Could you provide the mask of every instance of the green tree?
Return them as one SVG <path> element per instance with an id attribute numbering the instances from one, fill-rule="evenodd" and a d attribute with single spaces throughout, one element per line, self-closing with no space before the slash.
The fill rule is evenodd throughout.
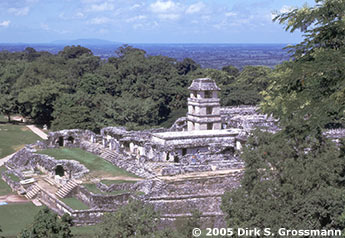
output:
<path id="1" fill-rule="evenodd" d="M 59 218 L 57 214 L 51 212 L 48 208 L 41 209 L 36 215 L 32 224 L 22 231 L 18 237 L 23 238 L 68 238 L 73 237 L 70 228 L 72 225 L 72 220 L 70 216 L 66 214 Z"/>
<path id="2" fill-rule="evenodd" d="M 313 8 L 306 5 L 302 8 L 298 9 L 294 9 L 288 12 L 277 15 L 274 20 L 279 22 L 280 24 L 284 24 L 287 31 L 294 32 L 295 30 L 299 30 L 304 33 L 305 39 L 300 43 L 293 47 L 295 55 L 295 57 L 308 59 L 310 54 L 311 54 L 317 49 L 330 49 L 339 50 L 345 46 L 345 23 L 344 19 L 345 5 L 345 0 L 315 0 L 316 4 Z"/>
<path id="3" fill-rule="evenodd" d="M 325 1 L 317 1 L 317 6 L 310 8 L 306 7 L 276 16 L 281 23 L 287 22 L 287 29 L 299 29 L 307 34 L 305 40 L 295 47 L 294 59 L 278 67 L 272 74 L 272 79 L 263 96 L 262 108 L 268 113 L 272 113 L 280 119 L 281 131 L 274 134 L 258 131 L 249 139 L 242 156 L 246 166 L 240 188 L 232 192 L 227 192 L 222 198 L 222 208 L 226 215 L 228 223 L 235 227 L 270 227 L 276 230 L 281 227 L 293 229 L 343 229 L 345 226 L 343 217 L 345 161 L 344 143 L 339 147 L 322 135 L 322 128 L 340 126 L 344 118 L 344 69 L 344 42 L 343 37 L 345 0 Z M 342 34 L 338 37 L 334 32 Z"/>
<path id="4" fill-rule="evenodd" d="M 94 99 L 94 98 L 89 95 L 82 92 L 79 92 L 74 94 L 61 94 L 57 100 L 53 104 L 53 111 L 51 115 L 53 119 L 51 127 L 55 130 L 70 129 L 88 129 L 97 132 L 103 126 L 99 124 L 100 120 L 99 118 L 102 117 L 102 112 L 99 110 L 100 106 Z"/>
<path id="5" fill-rule="evenodd" d="M 281 14 L 276 17 L 279 22 L 286 24 L 286 30 L 294 31 L 298 29 L 305 33 L 305 40 L 292 48 L 295 59 L 280 66 L 275 70 L 272 81 L 263 94 L 264 98 L 262 107 L 266 113 L 271 113 L 281 120 L 281 124 L 288 126 L 294 120 L 304 121 L 303 126 L 306 131 L 314 131 L 316 134 L 322 127 L 334 128 L 344 125 L 345 101 L 345 18 L 344 16 L 345 0 L 318 0 L 315 7 L 310 7 L 306 6 L 300 9 L 295 9 L 287 13 Z"/>
<path id="6" fill-rule="evenodd" d="M 183 236 L 175 229 L 170 228 L 166 228 L 166 229 L 155 231 L 154 234 L 148 235 L 144 237 L 140 237 L 143 238 L 153 238 L 151 237 L 158 238 L 188 238 Z"/>
<path id="7" fill-rule="evenodd" d="M 191 212 L 192 216 L 188 218 L 184 218 L 176 221 L 176 225 L 178 234 L 180 237 L 191 237 L 193 233 L 192 232 L 194 228 L 199 228 L 201 227 L 201 223 L 200 219 L 201 217 L 201 213 L 199 210 L 195 209 L 194 208 Z"/>
<path id="8" fill-rule="evenodd" d="M 10 116 L 18 112 L 18 106 L 17 97 L 18 91 L 15 86 L 16 82 L 22 73 L 24 69 L 24 65 L 20 62 L 16 61 L 6 62 L 0 65 L 0 112 L 4 114 L 8 117 L 8 121 L 10 121 Z"/>
<path id="9" fill-rule="evenodd" d="M 261 94 L 260 95 L 261 91 L 266 89 L 271 79 L 271 69 L 267 67 L 261 66 L 245 66 L 236 78 L 233 76 L 228 76 L 233 78 L 230 84 L 223 85 L 221 97 L 223 105 L 256 105 L 260 103 L 263 98 Z"/>
<path id="10" fill-rule="evenodd" d="M 182 62 L 178 62 L 176 68 L 177 66 L 178 73 L 181 75 L 185 75 L 198 69 L 199 67 L 200 69 L 200 65 L 199 65 L 193 60 L 189 58 L 184 58 Z"/>
<path id="11" fill-rule="evenodd" d="M 154 209 L 151 205 L 146 205 L 142 202 L 137 200 L 131 200 L 126 206 L 122 206 L 115 212 L 109 214 L 105 216 L 101 225 L 101 230 L 98 237 L 107 238 L 119 238 L 150 237 L 157 229 L 157 224 L 159 217 L 159 215 Z"/>
<path id="12" fill-rule="evenodd" d="M 43 125 L 44 124 L 50 125 L 51 119 L 52 121 L 53 105 L 55 100 L 66 87 L 58 83 L 48 80 L 46 80 L 41 84 L 26 88 L 19 93 L 18 100 L 21 105 L 20 112 L 25 116 L 29 117 L 35 121 L 35 123 Z"/>
<path id="13" fill-rule="evenodd" d="M 9 123 L 11 120 L 11 115 L 17 112 L 18 110 L 18 106 L 16 98 L 12 93 L 8 93 L 10 94 L 0 94 L 0 112 L 7 116 Z"/>
<path id="14" fill-rule="evenodd" d="M 237 77 L 240 73 L 239 69 L 234 66 L 230 65 L 222 67 L 222 71 L 224 71 L 228 73 L 228 74 L 232 76 Z"/>
<path id="15" fill-rule="evenodd" d="M 80 57 L 84 55 L 92 55 L 92 51 L 91 50 L 81 46 L 80 45 L 76 46 L 72 45 L 74 46 L 68 46 L 64 47 L 64 49 L 57 54 L 67 59 L 72 59 Z"/>
<path id="16" fill-rule="evenodd" d="M 323 139 L 319 140 L 312 138 L 292 137 L 283 131 L 274 135 L 258 130 L 249 140 L 241 157 L 245 161 L 246 167 L 241 183 L 241 187 L 233 191 L 225 193 L 222 199 L 222 209 L 226 215 L 227 223 L 235 228 L 242 227 L 270 227 L 274 233 L 281 227 L 289 229 L 344 229 L 340 216 L 344 210 L 344 186 L 345 156 L 332 142 Z"/>

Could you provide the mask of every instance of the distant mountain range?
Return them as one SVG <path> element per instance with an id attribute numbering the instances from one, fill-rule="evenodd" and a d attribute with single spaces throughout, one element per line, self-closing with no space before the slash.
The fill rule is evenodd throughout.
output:
<path id="1" fill-rule="evenodd" d="M 98 39 L 77 39 L 75 40 L 59 40 L 51 42 L 50 43 L 50 44 L 61 45 L 82 45 L 87 46 L 89 45 L 93 46 L 102 45 L 120 45 L 124 43 L 118 42 L 114 42 L 106 40 Z"/>

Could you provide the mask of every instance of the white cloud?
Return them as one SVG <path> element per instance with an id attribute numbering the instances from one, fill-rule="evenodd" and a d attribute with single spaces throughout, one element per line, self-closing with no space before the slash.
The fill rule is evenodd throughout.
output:
<path id="1" fill-rule="evenodd" d="M 48 24 L 44 23 L 41 23 L 40 26 L 40 28 L 46 31 L 50 32 L 54 32 L 60 34 L 65 34 L 70 33 L 70 31 L 64 30 L 60 30 L 55 28 L 51 28 Z"/>
<path id="2" fill-rule="evenodd" d="M 9 26 L 11 22 L 8 20 L 0 22 L 0 27 L 8 27 Z"/>
<path id="3" fill-rule="evenodd" d="M 73 15 L 65 14 L 64 12 L 59 14 L 59 18 L 65 20 L 69 20 L 80 19 L 85 17 L 84 13 L 81 12 L 77 12 Z"/>
<path id="4" fill-rule="evenodd" d="M 146 22 L 142 23 L 142 22 L 134 24 L 132 27 L 136 30 L 141 29 L 145 30 L 157 28 L 159 26 L 158 22 L 154 21 L 155 22 Z"/>
<path id="5" fill-rule="evenodd" d="M 294 9 L 294 7 L 286 5 L 284 5 L 280 10 L 275 12 L 271 13 L 271 20 L 273 20 L 277 15 L 287 13 Z"/>
<path id="6" fill-rule="evenodd" d="M 291 11 L 293 9 L 295 9 L 291 6 L 284 5 L 279 11 L 281 13 L 287 13 Z"/>
<path id="7" fill-rule="evenodd" d="M 101 34 L 105 34 L 109 33 L 109 30 L 107 29 L 100 29 L 99 32 Z"/>
<path id="8" fill-rule="evenodd" d="M 136 16 L 131 18 L 126 19 L 126 22 L 130 23 L 128 22 L 133 22 L 143 20 L 147 18 L 147 16 L 143 15 L 138 15 L 140 16 Z"/>
<path id="9" fill-rule="evenodd" d="M 206 20 L 204 21 L 208 21 L 211 20 L 211 16 L 209 15 L 204 15 L 200 17 L 202 18 L 200 19 Z"/>
<path id="10" fill-rule="evenodd" d="M 142 5 L 140 4 L 135 4 L 129 8 L 132 10 L 135 9 L 142 7 Z"/>
<path id="11" fill-rule="evenodd" d="M 180 15 L 176 14 L 159 14 L 158 17 L 163 20 L 176 20 L 180 18 Z"/>
<path id="12" fill-rule="evenodd" d="M 201 2 L 200 2 L 193 4 L 188 7 L 186 11 L 187 14 L 191 14 L 200 12 L 205 6 L 205 4 Z"/>
<path id="13" fill-rule="evenodd" d="M 158 0 L 150 5 L 151 10 L 154 12 L 158 13 L 162 13 L 170 11 L 175 10 L 177 6 L 174 2 L 170 0 L 165 2 Z"/>
<path id="14" fill-rule="evenodd" d="M 225 15 L 226 16 L 228 17 L 237 16 L 237 13 L 233 12 L 226 12 Z"/>
<path id="15" fill-rule="evenodd" d="M 28 14 L 30 9 L 29 7 L 25 7 L 23 8 L 10 8 L 9 7 L 8 12 L 17 16 L 24 16 Z"/>
<path id="16" fill-rule="evenodd" d="M 104 17 L 97 17 L 92 19 L 88 22 L 91 24 L 98 25 L 109 23 L 111 20 L 110 18 Z"/>
<path id="17" fill-rule="evenodd" d="M 40 25 L 43 30 L 50 31 L 50 28 L 48 24 L 42 23 L 40 24 L 42 25 Z"/>
<path id="18" fill-rule="evenodd" d="M 105 2 L 101 4 L 92 4 L 91 7 L 87 10 L 93 12 L 110 11 L 114 10 L 115 8 L 114 4 L 108 3 L 109 2 Z"/>
<path id="19" fill-rule="evenodd" d="M 84 16 L 85 15 L 81 12 L 77 12 L 75 16 L 79 18 L 83 18 Z"/>

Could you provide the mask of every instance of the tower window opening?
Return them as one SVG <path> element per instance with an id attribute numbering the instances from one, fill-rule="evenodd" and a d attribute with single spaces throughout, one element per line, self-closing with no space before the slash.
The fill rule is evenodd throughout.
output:
<path id="1" fill-rule="evenodd" d="M 186 155 L 187 154 L 187 150 L 188 149 L 184 148 L 182 150 L 182 156 Z"/>
<path id="2" fill-rule="evenodd" d="M 205 91 L 204 94 L 205 96 L 203 97 L 208 98 L 212 98 L 212 92 L 210 91 Z"/>

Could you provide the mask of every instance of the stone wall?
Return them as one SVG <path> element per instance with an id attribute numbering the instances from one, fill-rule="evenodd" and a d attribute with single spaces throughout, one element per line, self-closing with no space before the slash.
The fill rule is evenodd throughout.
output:
<path id="1" fill-rule="evenodd" d="M 43 190 L 41 190 L 38 195 L 40 199 L 41 202 L 57 213 L 62 216 L 62 215 L 66 213 L 70 215 L 72 217 L 74 224 L 79 225 L 92 225 L 100 222 L 104 214 L 109 212 L 113 212 L 116 210 L 112 209 L 96 208 L 97 209 L 93 208 L 86 210 L 74 210 L 64 203 L 48 192 Z"/>
<path id="2" fill-rule="evenodd" d="M 62 130 L 48 133 L 48 138 L 45 142 L 45 146 L 51 148 L 55 148 L 64 146 L 69 147 L 80 147 L 80 142 L 84 140 L 88 140 L 89 141 L 92 139 L 96 140 L 97 135 L 91 131 L 87 130 L 73 129 L 69 129 L 71 130 Z"/>
<path id="3" fill-rule="evenodd" d="M 264 114 L 262 114 L 257 106 L 246 106 L 242 106 L 234 107 L 222 107 L 220 111 L 223 125 L 226 128 L 240 128 L 249 131 L 257 127 L 266 127 L 269 131 L 274 131 L 278 130 L 277 123 L 278 125 L 278 120 L 274 119 L 274 118 Z"/>
<path id="4" fill-rule="evenodd" d="M 244 163 L 238 155 L 233 155 L 236 153 L 230 150 L 229 154 L 208 154 L 190 155 L 184 156 L 180 159 L 180 163 L 173 163 L 164 167 L 161 172 L 161 175 L 168 176 L 188 173 L 195 172 L 202 172 L 218 170 L 239 169 L 244 168 Z M 223 151 L 225 153 L 227 152 Z"/>
<path id="5" fill-rule="evenodd" d="M 21 184 L 18 182 L 12 180 L 8 174 L 8 173 L 12 173 L 9 171 L 5 171 L 1 173 L 1 178 L 11 187 L 12 191 L 20 191 L 21 187 Z"/>
<path id="6" fill-rule="evenodd" d="M 96 185 L 98 189 L 104 192 L 122 191 L 136 191 L 138 187 L 138 184 L 134 183 L 126 183 L 112 184 L 109 186 L 106 185 L 101 182 L 100 182 Z"/>
<path id="7" fill-rule="evenodd" d="M 239 128 L 248 130 L 252 130 L 254 127 L 258 126 L 263 127 L 261 126 L 267 127 L 274 131 L 278 129 L 277 126 L 277 120 L 264 114 L 260 113 L 259 107 L 255 106 L 241 105 L 243 106 L 227 107 L 221 107 L 220 111 L 222 123 L 222 129 L 229 128 Z M 172 131 L 187 131 L 187 117 L 182 117 L 177 119 L 173 125 L 169 130 Z"/>
<path id="8" fill-rule="evenodd" d="M 73 196 L 79 199 L 92 208 L 103 209 L 117 209 L 118 207 L 128 203 L 129 198 L 131 197 L 131 193 L 127 193 L 116 195 L 110 195 L 94 194 L 90 192 L 83 186 L 78 186 L 73 190 L 72 195 Z"/>
<path id="9" fill-rule="evenodd" d="M 148 196 L 153 199 L 160 198 L 168 199 L 169 198 L 174 197 L 207 195 L 207 196 L 215 194 L 219 195 L 220 194 L 224 193 L 224 191 L 229 191 L 239 186 L 240 182 L 243 172 L 241 169 L 230 174 L 220 175 L 210 175 L 206 177 L 186 178 L 180 180 L 170 181 L 166 181 L 160 186 L 158 190 L 155 189 L 156 183 L 151 187 L 153 187 L 152 191 Z"/>
<path id="10" fill-rule="evenodd" d="M 171 225 L 178 219 L 190 217 L 192 209 L 198 209 L 202 214 L 203 227 L 221 227 L 225 225 L 224 216 L 220 208 L 222 194 L 226 191 L 230 191 L 239 186 L 242 175 L 242 171 L 240 170 L 231 174 L 205 177 L 203 178 L 193 178 L 176 181 L 157 181 L 153 180 L 151 186 L 151 193 L 145 196 L 145 201 L 153 205 L 156 209 L 160 211 L 162 219 L 162 224 Z"/>
<path id="11" fill-rule="evenodd" d="M 90 171 L 82 164 L 77 161 L 71 160 L 57 160 L 47 155 L 39 154 L 34 153 L 30 148 L 24 148 L 19 151 L 8 161 L 5 164 L 13 170 L 19 173 L 24 170 L 44 170 L 42 171 L 52 174 L 50 175 L 55 175 L 54 170 L 58 164 L 69 170 L 66 172 L 71 173 L 71 178 L 81 178 Z"/>

